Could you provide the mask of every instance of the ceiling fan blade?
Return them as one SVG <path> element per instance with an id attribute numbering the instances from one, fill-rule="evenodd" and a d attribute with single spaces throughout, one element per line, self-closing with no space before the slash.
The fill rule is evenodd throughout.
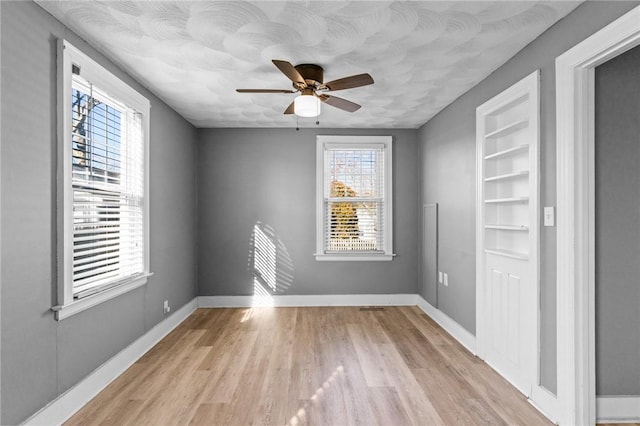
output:
<path id="1" fill-rule="evenodd" d="M 323 84 L 323 86 L 328 88 L 330 91 L 334 91 L 348 89 L 373 84 L 374 82 L 373 78 L 367 73 L 363 73 L 365 74 L 360 74 L 346 77 L 328 82 Z"/>
<path id="2" fill-rule="evenodd" d="M 304 79 L 301 75 L 295 68 L 292 64 L 286 61 L 278 60 L 272 60 L 272 63 L 284 74 L 293 82 L 297 85 L 303 88 L 307 86 L 307 85 Z"/>
<path id="3" fill-rule="evenodd" d="M 296 93 L 296 91 L 285 89 L 237 89 L 235 90 L 239 93 L 284 93 L 288 94 L 292 93 Z"/>
<path id="4" fill-rule="evenodd" d="M 322 94 L 318 95 L 318 97 L 321 101 L 327 104 L 340 109 L 350 112 L 354 112 L 361 108 L 360 105 L 344 99 L 338 97 Z"/>
<path id="5" fill-rule="evenodd" d="M 294 102 L 292 102 L 287 108 L 284 112 L 284 114 L 294 114 Z"/>

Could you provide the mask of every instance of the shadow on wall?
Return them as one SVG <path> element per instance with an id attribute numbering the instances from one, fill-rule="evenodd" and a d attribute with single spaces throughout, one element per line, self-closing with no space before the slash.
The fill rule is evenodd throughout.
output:
<path id="1" fill-rule="evenodd" d="M 293 285 L 294 271 L 292 260 L 286 247 L 273 228 L 258 221 L 254 226 L 251 234 L 248 267 L 253 278 L 254 295 L 253 306 L 273 306 L 273 300 L 272 295 L 285 293 Z"/>

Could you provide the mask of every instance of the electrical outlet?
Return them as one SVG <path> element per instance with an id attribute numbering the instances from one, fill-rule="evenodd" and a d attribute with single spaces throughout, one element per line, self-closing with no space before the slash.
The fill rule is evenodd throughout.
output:
<path id="1" fill-rule="evenodd" d="M 443 282 L 444 286 L 448 286 L 448 275 L 449 274 L 445 273 L 443 275 Z"/>
<path id="2" fill-rule="evenodd" d="M 169 313 L 171 308 L 170 308 L 168 300 L 165 300 L 163 306 L 163 310 L 164 314 L 165 314 Z"/>
<path id="3" fill-rule="evenodd" d="M 439 283 L 443 284 L 443 273 L 444 272 L 440 271 L 438 273 L 438 279 Z"/>

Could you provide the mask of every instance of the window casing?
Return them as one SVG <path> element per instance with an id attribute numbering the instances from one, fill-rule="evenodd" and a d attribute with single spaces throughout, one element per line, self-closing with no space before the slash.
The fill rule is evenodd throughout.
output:
<path id="1" fill-rule="evenodd" d="M 59 136 L 59 159 L 58 248 L 59 252 L 58 305 L 53 308 L 59 320 L 143 285 L 149 275 L 148 212 L 148 157 L 149 101 L 66 41 L 59 40 L 58 50 Z"/>
<path id="2" fill-rule="evenodd" d="M 393 260 L 392 246 L 392 138 L 388 136 L 335 136 L 319 135 L 317 139 L 317 187 L 316 260 Z"/>

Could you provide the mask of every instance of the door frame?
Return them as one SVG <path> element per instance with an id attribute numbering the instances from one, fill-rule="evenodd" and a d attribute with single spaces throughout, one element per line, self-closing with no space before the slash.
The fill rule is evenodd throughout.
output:
<path id="1" fill-rule="evenodd" d="M 596 419 L 595 364 L 595 175 L 594 126 L 595 104 L 595 67 L 640 44 L 640 5 L 556 58 L 556 80 L 557 216 L 557 394 L 560 424 L 594 424 Z"/>

